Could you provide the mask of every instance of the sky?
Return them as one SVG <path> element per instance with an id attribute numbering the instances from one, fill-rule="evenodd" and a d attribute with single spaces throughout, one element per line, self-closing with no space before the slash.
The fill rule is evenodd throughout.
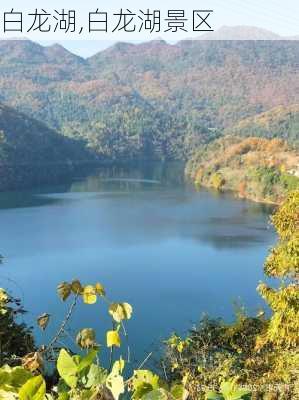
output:
<path id="1" fill-rule="evenodd" d="M 88 33 L 88 14 L 98 8 L 102 11 L 106 11 L 112 17 L 114 13 L 118 13 L 120 8 L 129 9 L 137 14 L 141 10 L 160 10 L 162 15 L 167 17 L 168 10 L 185 10 L 186 15 L 190 16 L 190 25 L 193 10 L 213 10 L 208 20 L 215 31 L 223 26 L 236 26 L 243 25 L 259 27 L 276 33 L 283 36 L 292 36 L 299 35 L 299 0 L 253 0 L 132 0 L 110 0 L 106 2 L 95 0 L 82 1 L 76 0 L 45 0 L 2 0 L 0 6 L 0 24 L 3 23 L 3 13 L 11 10 L 20 11 L 29 18 L 27 14 L 31 13 L 37 8 L 43 8 L 51 14 L 55 9 L 76 10 L 77 26 L 85 26 L 82 35 L 62 32 L 52 32 L 42 33 L 35 31 L 18 33 L 10 32 L 3 33 L 3 27 L 1 27 L 0 38 L 17 37 L 25 37 L 39 42 L 46 45 L 58 42 L 73 52 L 84 57 L 89 56 L 107 47 L 116 41 L 142 41 L 155 39 L 159 36 L 166 40 L 173 42 L 194 36 L 198 37 L 198 32 L 194 33 L 191 28 L 187 33 L 181 30 L 177 33 L 169 32 L 152 33 L 126 32 L 122 31 L 111 33 L 102 32 Z M 115 15 L 114 20 L 114 26 L 118 19 Z"/>

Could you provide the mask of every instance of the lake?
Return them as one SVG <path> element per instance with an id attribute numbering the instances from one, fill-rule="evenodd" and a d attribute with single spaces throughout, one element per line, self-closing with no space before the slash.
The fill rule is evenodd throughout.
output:
<path id="1" fill-rule="evenodd" d="M 25 321 L 36 326 L 34 318 L 47 311 L 51 316 L 51 321 L 45 334 L 35 328 L 39 343 L 46 343 L 56 330 L 68 307 L 56 295 L 57 283 L 78 278 L 85 284 L 100 282 L 105 286 L 109 300 L 130 302 L 134 309 L 133 317 L 126 325 L 131 346 L 132 360 L 138 364 L 151 350 L 159 352 L 160 342 L 174 331 L 183 334 L 206 313 L 213 317 L 222 317 L 227 320 L 233 320 L 234 302 L 244 305 L 250 313 L 255 313 L 264 303 L 255 290 L 259 280 L 265 279 L 263 272 L 263 262 L 269 248 L 275 241 L 275 235 L 269 223 L 269 215 L 272 211 L 272 207 L 247 201 L 234 199 L 233 195 L 204 190 L 197 191 L 184 181 L 183 167 L 179 164 L 147 164 L 140 166 L 104 167 L 90 176 L 78 178 L 61 186 L 40 188 L 33 191 L 0 194 L 1 252 L 6 261 L 1 267 L 0 286 L 8 287 L 13 294 L 22 298 L 26 310 Z M 75 335 L 80 327 L 93 327 L 99 332 L 98 341 L 104 341 L 103 330 L 110 327 L 105 302 L 90 306 L 79 304 L 72 319 L 70 335 Z M 62 339 L 62 344 L 69 345 L 71 340 L 67 337 Z M 103 349 L 103 357 L 108 356 Z"/>

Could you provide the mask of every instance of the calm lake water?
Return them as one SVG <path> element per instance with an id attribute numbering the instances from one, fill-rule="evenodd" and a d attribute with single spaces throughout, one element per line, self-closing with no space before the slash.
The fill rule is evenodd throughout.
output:
<path id="1" fill-rule="evenodd" d="M 117 301 L 127 301 L 134 306 L 134 317 L 126 324 L 130 343 L 134 343 L 132 359 L 140 362 L 149 351 L 159 349 L 161 340 L 174 331 L 183 333 L 200 319 L 203 313 L 231 320 L 234 312 L 233 301 L 241 302 L 252 313 L 265 304 L 256 292 L 257 283 L 264 278 L 262 266 L 268 249 L 275 241 L 275 235 L 269 224 L 270 207 L 246 201 L 235 200 L 231 195 L 221 195 L 204 190 L 197 192 L 191 187 L 184 183 L 182 166 L 174 164 L 148 164 L 142 167 L 118 167 L 101 169 L 97 174 L 57 187 L 48 187 L 33 191 L 0 194 L 1 252 L 5 258 L 0 274 L 1 286 L 9 287 L 12 293 L 22 298 L 28 313 L 24 320 L 35 325 L 35 317 L 44 312 L 51 314 L 51 322 L 45 334 L 36 330 L 40 344 L 47 341 L 57 328 L 69 304 L 62 303 L 56 295 L 56 287 L 59 282 L 78 278 L 85 284 L 99 281 L 106 287 L 108 298 Z M 72 333 L 83 327 L 94 327 L 99 333 L 109 326 L 105 303 L 89 306 L 78 305 L 72 320 Z M 63 342 L 69 346 L 70 340 L 65 338 Z M 97 339 L 103 340 L 101 332 Z"/>

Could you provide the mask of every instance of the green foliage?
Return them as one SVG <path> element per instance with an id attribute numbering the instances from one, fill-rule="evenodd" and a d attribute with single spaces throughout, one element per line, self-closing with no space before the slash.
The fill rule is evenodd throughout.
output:
<path id="1" fill-rule="evenodd" d="M 23 356 L 31 351 L 35 348 L 32 330 L 25 325 L 25 323 L 18 321 L 18 317 L 26 313 L 21 304 L 21 301 L 10 296 L 4 289 L 0 288 L 0 367 L 5 363 L 12 365 L 16 363 L 16 359 Z"/>
<path id="2" fill-rule="evenodd" d="M 134 371 L 131 383 L 133 394 L 132 398 L 134 399 L 138 399 L 142 398 L 147 394 L 158 389 L 159 389 L 159 377 L 151 372 L 152 371 L 144 370 L 136 370 L 138 371 Z"/>
<path id="3" fill-rule="evenodd" d="M 283 191 L 287 192 L 294 190 L 299 187 L 299 178 L 293 175 L 288 174 L 280 171 L 277 167 L 259 167 L 254 170 L 253 174 L 259 183 L 261 184 L 263 193 L 265 197 L 273 194 L 274 190 L 277 185 L 282 188 Z"/>
<path id="4" fill-rule="evenodd" d="M 196 328 L 191 330 L 185 341 L 176 335 L 171 336 L 166 343 L 166 355 L 163 361 L 167 368 L 167 374 L 174 380 L 181 380 L 184 376 L 189 375 L 189 380 L 188 389 L 192 394 L 192 398 L 204 399 L 205 389 L 211 387 L 219 387 L 222 382 L 237 376 L 240 382 L 244 384 L 258 381 L 261 369 L 267 370 L 266 364 L 263 360 L 265 351 L 258 353 L 254 350 L 257 335 L 262 333 L 267 325 L 263 315 L 255 318 L 248 317 L 241 311 L 237 313 L 235 322 L 231 324 L 227 324 L 220 320 L 214 320 L 204 317 L 200 322 Z"/>
<path id="5" fill-rule="evenodd" d="M 7 365 L 0 368 L 0 394 L 3 394 L 3 392 L 13 393 L 17 393 L 20 389 L 32 376 L 30 372 L 19 366 L 15 367 L 11 367 Z"/>
<path id="6" fill-rule="evenodd" d="M 289 194 L 288 198 L 286 200 L 280 207 L 278 212 L 272 217 L 272 221 L 276 230 L 278 234 L 282 240 L 288 240 L 298 234 L 299 222 L 299 189 Z"/>
<path id="7" fill-rule="evenodd" d="M 260 284 L 258 290 L 271 308 L 272 314 L 270 318 L 266 319 L 265 312 L 261 310 L 255 318 L 246 316 L 242 310 L 238 312 L 235 322 L 227 324 L 219 320 L 203 319 L 196 329 L 191 330 L 185 340 L 174 334 L 167 342 L 166 353 L 164 364 L 167 368 L 167 374 L 173 380 L 181 380 L 184 376 L 189 375 L 187 388 L 192 399 L 222 399 L 230 398 L 237 399 L 248 398 L 247 387 L 255 386 L 256 390 L 252 395 L 252 399 L 265 399 L 286 400 L 297 398 L 299 385 L 297 370 L 299 359 L 298 347 L 299 315 L 298 258 L 299 194 L 297 190 L 290 193 L 271 219 L 279 235 L 279 242 L 271 251 L 265 263 L 265 273 L 273 277 L 282 279 L 280 287 L 275 290 L 265 284 Z M 212 387 L 216 389 L 205 395 L 205 387 Z M 237 383 L 242 384 L 246 390 L 240 390 L 235 387 Z"/>
<path id="8" fill-rule="evenodd" d="M 77 355 L 71 357 L 65 349 L 61 349 L 57 362 L 57 369 L 60 376 L 69 387 L 72 388 L 76 387 L 78 382 L 81 377 L 81 372 L 87 368 L 91 366 L 97 354 L 97 350 L 91 350 L 86 356 L 82 357 Z"/>
<path id="9" fill-rule="evenodd" d="M 299 330 L 299 288 L 298 284 L 299 266 L 299 190 L 290 193 L 285 203 L 281 206 L 273 217 L 272 220 L 279 236 L 279 242 L 271 251 L 265 263 L 265 271 L 268 275 L 283 279 L 280 288 L 273 289 L 264 284 L 260 284 L 258 289 L 262 296 L 270 306 L 273 311 L 273 315 L 270 320 L 268 329 L 260 343 L 266 342 L 270 342 L 277 346 L 289 349 L 296 348 L 299 344 L 298 332 Z M 284 281 L 287 277 L 288 281 Z"/>
<path id="10" fill-rule="evenodd" d="M 20 389 L 19 392 L 19 399 L 22 400 L 44 400 L 46 392 L 46 384 L 42 376 L 38 375 L 29 379 Z"/>
<path id="11" fill-rule="evenodd" d="M 178 381 L 164 382 L 159 376 L 148 370 L 142 369 L 135 369 L 131 377 L 125 380 L 125 360 L 121 357 L 107 368 L 100 366 L 98 354 L 99 346 L 96 342 L 95 332 L 91 329 L 85 328 L 80 331 L 77 336 L 77 342 L 80 347 L 89 349 L 86 355 L 73 355 L 67 350 L 61 347 L 57 359 L 56 366 L 59 377 L 59 382 L 46 393 L 46 382 L 42 375 L 44 362 L 48 352 L 53 355 L 54 346 L 65 329 L 66 321 L 64 321 L 55 337 L 48 346 L 44 346 L 37 352 L 27 354 L 22 360 L 22 367 L 11 368 L 7 364 L 0 369 L 0 398 L 15 400 L 43 400 L 48 399 L 57 400 L 96 399 L 100 398 L 117 400 L 123 395 L 134 400 L 187 400 L 189 393 L 187 388 L 188 376 L 184 376 Z M 100 284 L 83 286 L 77 279 L 71 283 L 65 282 L 58 285 L 58 294 L 64 302 L 73 295 L 73 300 L 66 318 L 67 321 L 79 298 L 87 305 L 96 303 L 99 298 L 103 298 L 108 305 L 108 312 L 111 317 L 114 329 L 107 332 L 107 348 L 121 347 L 120 331 L 123 326 L 124 321 L 131 318 L 133 310 L 129 303 L 113 303 L 107 299 L 104 287 Z M 190 341 L 183 342 L 179 337 L 175 336 L 168 343 L 182 355 Z M 38 318 L 37 322 L 42 329 L 46 329 L 48 322 L 48 314 L 44 314 Z M 222 387 L 225 396 L 226 387 L 224 383 Z M 6 301 L 5 292 L 3 292 L 3 301 Z M 234 391 L 234 394 L 242 392 Z M 233 397 L 225 397 L 226 400 Z"/>
<path id="12" fill-rule="evenodd" d="M 75 171 L 74 162 L 82 162 L 82 160 L 92 160 L 92 157 L 81 142 L 73 139 L 64 137 L 53 129 L 51 129 L 45 124 L 18 112 L 0 103 L 0 190 L 19 189 L 27 185 L 31 185 L 41 182 L 56 182 L 71 175 Z"/>
<path id="13" fill-rule="evenodd" d="M 277 138 L 287 140 L 290 142 L 298 145 L 299 117 L 299 108 L 298 104 L 287 106 L 279 106 L 262 113 L 241 120 L 227 131 L 227 133 L 232 133 L 238 136 L 253 136 L 269 138 Z"/>
<path id="14" fill-rule="evenodd" d="M 236 380 L 229 380 L 231 381 L 223 382 L 220 386 L 220 393 L 212 392 L 208 392 L 206 396 L 206 400 L 250 400 L 251 396 L 250 395 L 250 391 L 249 391 L 245 389 L 239 389 L 236 384 Z"/>

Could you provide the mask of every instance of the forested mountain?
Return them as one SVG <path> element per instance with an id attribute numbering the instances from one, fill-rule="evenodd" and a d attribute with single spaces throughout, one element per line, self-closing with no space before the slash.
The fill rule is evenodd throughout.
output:
<path id="1" fill-rule="evenodd" d="M 76 141 L 72 139 L 64 137 L 48 127 L 44 124 L 35 120 L 0 103 L 0 189 L 7 188 L 21 187 L 25 186 L 29 183 L 43 182 L 47 181 L 51 182 L 73 172 L 74 167 L 73 162 L 84 161 L 92 158 L 91 154 L 88 153 L 83 142 Z"/>
<path id="2" fill-rule="evenodd" d="M 278 106 L 266 112 L 250 117 L 241 120 L 231 128 L 227 129 L 224 133 L 230 133 L 242 136 L 256 136 L 270 138 L 280 138 L 289 141 L 290 143 L 298 145 L 299 137 L 299 104 L 288 106 Z"/>
<path id="3" fill-rule="evenodd" d="M 235 192 L 240 198 L 249 198 L 256 201 L 262 201 L 279 203 L 283 200 L 288 192 L 299 187 L 299 155 L 284 141 L 280 139 L 269 139 L 253 137 L 246 138 L 242 138 L 235 136 L 225 136 L 199 149 L 188 162 L 186 168 L 186 174 L 194 181 L 196 185 L 214 188 L 218 190 L 229 190 Z"/>
<path id="4" fill-rule="evenodd" d="M 72 54 L 59 45 L 44 47 L 31 41 L 0 41 L 0 100 L 13 107 L 44 122 L 50 127 L 69 137 L 87 140 L 87 145 L 99 158 L 154 159 L 175 159 L 188 158 L 198 145 L 209 142 L 223 133 L 236 132 L 240 135 L 248 135 L 247 121 L 259 114 L 275 109 L 294 110 L 299 103 L 299 41 L 184 41 L 173 46 L 163 41 L 153 41 L 137 45 L 125 43 L 119 43 L 86 60 Z M 299 132 L 287 123 L 276 126 L 274 133 L 271 126 L 265 130 L 258 128 L 258 134 L 266 137 L 279 136 L 296 141 Z M 283 113 L 288 121 L 289 116 Z"/>

